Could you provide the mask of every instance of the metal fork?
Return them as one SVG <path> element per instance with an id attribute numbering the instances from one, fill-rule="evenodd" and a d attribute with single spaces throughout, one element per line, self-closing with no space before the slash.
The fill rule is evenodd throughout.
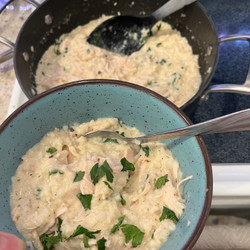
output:
<path id="1" fill-rule="evenodd" d="M 159 141 L 167 139 L 175 138 L 179 137 L 200 135 L 209 134 L 230 132 L 239 131 L 250 131 L 250 109 L 244 110 L 227 115 L 196 124 L 187 126 L 185 127 L 167 131 L 144 136 L 131 138 L 123 136 L 118 133 L 114 131 L 108 130 L 98 130 L 92 131 L 83 135 L 83 136 L 88 138 L 92 137 L 99 136 L 107 138 L 114 138 L 122 140 L 128 143 L 140 144 L 155 141 Z"/>

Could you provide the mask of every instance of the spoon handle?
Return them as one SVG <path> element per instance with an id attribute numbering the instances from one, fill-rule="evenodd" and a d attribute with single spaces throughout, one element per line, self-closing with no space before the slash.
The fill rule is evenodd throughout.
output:
<path id="1" fill-rule="evenodd" d="M 202 135 L 207 134 L 222 133 L 226 132 L 243 131 L 250 131 L 250 109 L 247 109 L 227 115 L 189 126 L 182 128 L 150 135 L 137 138 L 142 143 L 153 141 L 163 140 L 173 138 L 187 136 Z"/>
<path id="2" fill-rule="evenodd" d="M 169 1 L 154 12 L 152 14 L 157 20 L 161 20 L 165 17 L 166 17 L 171 14 L 179 10 L 185 6 L 190 4 L 196 1 L 197 0 L 171 0 Z"/>

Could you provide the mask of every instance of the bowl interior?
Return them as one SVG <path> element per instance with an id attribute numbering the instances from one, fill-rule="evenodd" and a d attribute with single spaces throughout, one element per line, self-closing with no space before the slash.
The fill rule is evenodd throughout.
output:
<path id="1" fill-rule="evenodd" d="M 11 182 L 11 178 L 20 162 L 21 156 L 25 154 L 28 149 L 38 142 L 47 132 L 52 130 L 56 127 L 60 128 L 64 125 L 70 125 L 75 122 L 85 122 L 102 117 L 116 117 L 128 125 L 137 127 L 141 131 L 146 134 L 158 132 L 185 126 L 189 122 L 183 113 L 172 104 L 155 93 L 133 84 L 108 80 L 92 80 L 72 83 L 60 86 L 43 93 L 30 100 L 17 110 L 4 122 L 0 128 L 0 207 L 2 212 L 0 230 L 16 234 L 20 237 L 10 216 L 9 197 Z M 176 229 L 162 247 L 162 249 L 181 249 L 194 244 L 202 230 L 210 208 L 212 192 L 212 177 L 210 164 L 206 150 L 202 140 L 198 137 L 193 137 L 189 138 L 183 138 L 164 141 L 172 152 L 179 162 L 183 173 L 183 178 L 193 175 L 193 178 L 183 184 L 186 207 L 182 216 L 177 225 Z"/>

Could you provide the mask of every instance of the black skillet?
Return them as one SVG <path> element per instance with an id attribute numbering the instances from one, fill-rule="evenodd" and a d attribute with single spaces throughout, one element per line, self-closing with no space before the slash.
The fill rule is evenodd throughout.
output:
<path id="1" fill-rule="evenodd" d="M 19 33 L 15 44 L 14 55 L 14 66 L 17 79 L 23 91 L 28 98 L 32 98 L 36 93 L 36 85 L 34 77 L 38 63 L 43 54 L 52 43 L 64 33 L 68 33 L 79 25 L 83 25 L 94 19 L 99 17 L 103 14 L 110 15 L 117 15 L 117 13 L 124 15 L 146 15 L 151 13 L 165 3 L 167 0 L 138 0 L 134 1 L 128 0 L 76 0 L 72 1 L 64 0 L 47 0 L 42 4 L 31 14 L 22 27 Z M 191 111 L 199 102 L 199 98 L 206 90 L 215 70 L 218 57 L 218 49 L 219 41 L 212 21 L 202 6 L 197 2 L 187 6 L 181 10 L 163 19 L 172 25 L 172 27 L 180 31 L 182 35 L 186 37 L 193 49 L 194 54 L 199 54 L 199 59 L 200 71 L 202 78 L 202 82 L 198 93 L 190 100 L 181 107 L 187 113 Z"/>

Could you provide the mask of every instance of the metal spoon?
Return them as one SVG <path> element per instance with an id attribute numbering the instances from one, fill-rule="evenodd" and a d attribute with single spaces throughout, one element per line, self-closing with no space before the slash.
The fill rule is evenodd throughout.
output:
<path id="1" fill-rule="evenodd" d="M 116 16 L 107 20 L 95 28 L 89 36 L 87 40 L 90 44 L 94 45 L 107 50 L 115 52 L 120 54 L 129 55 L 138 50 L 143 46 L 146 40 L 150 35 L 150 31 L 154 24 L 158 21 L 182 8 L 186 5 L 188 5 L 192 3 L 197 0 L 170 0 L 165 4 L 157 10 L 148 16 L 139 16 L 139 17 L 128 15 Z"/>
<path id="2" fill-rule="evenodd" d="M 183 128 L 176 129 L 164 132 L 154 134 L 140 137 L 131 138 L 125 137 L 113 131 L 107 130 L 98 130 L 87 133 L 82 136 L 89 138 L 95 136 L 99 136 L 107 138 L 114 138 L 122 140 L 128 143 L 140 144 L 155 141 L 159 141 L 172 138 L 188 136 L 200 135 L 209 134 L 230 132 L 239 131 L 250 131 L 250 109 L 244 110 L 227 115 L 196 124 L 187 126 Z"/>

